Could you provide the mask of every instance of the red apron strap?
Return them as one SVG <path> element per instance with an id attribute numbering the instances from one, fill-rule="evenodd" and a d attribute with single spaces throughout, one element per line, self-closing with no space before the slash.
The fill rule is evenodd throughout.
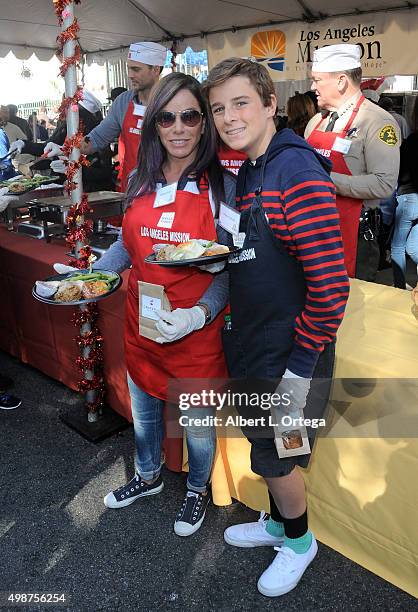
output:
<path id="1" fill-rule="evenodd" d="M 320 125 L 323 121 L 326 116 L 328 116 L 328 114 L 323 116 L 321 114 L 321 119 L 320 117 L 319 121 L 314 127 L 312 131 L 313 131 L 319 128 Z"/>
<path id="2" fill-rule="evenodd" d="M 347 124 L 343 130 L 344 135 L 346 136 L 357 114 L 362 103 L 364 102 L 365 98 L 362 94 L 361 96 L 352 112 Z"/>

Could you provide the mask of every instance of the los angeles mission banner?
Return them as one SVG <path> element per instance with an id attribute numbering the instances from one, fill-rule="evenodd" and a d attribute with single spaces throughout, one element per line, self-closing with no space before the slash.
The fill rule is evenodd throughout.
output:
<path id="1" fill-rule="evenodd" d="M 232 56 L 247 57 L 251 56 L 268 68 L 274 81 L 301 80 L 308 78 L 314 49 L 322 46 L 343 43 L 358 44 L 362 51 L 362 61 L 363 75 L 372 77 L 383 75 L 409 75 L 418 73 L 418 10 L 405 11 L 332 19 L 311 24 L 299 23 L 213 35 L 207 37 L 209 66 L 214 66 L 218 61 Z"/>

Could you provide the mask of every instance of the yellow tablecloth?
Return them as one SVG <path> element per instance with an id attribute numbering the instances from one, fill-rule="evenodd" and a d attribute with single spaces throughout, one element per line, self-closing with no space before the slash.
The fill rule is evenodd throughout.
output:
<path id="1" fill-rule="evenodd" d="M 418 598 L 418 420 L 414 422 L 410 415 L 418 412 L 417 380 L 407 384 L 396 379 L 418 379 L 418 323 L 411 311 L 412 302 L 410 292 L 352 279 L 350 296 L 345 317 L 338 335 L 336 368 L 330 417 L 335 424 L 326 438 L 318 438 L 309 469 L 304 472 L 308 492 L 310 526 L 320 541 Z M 268 495 L 262 480 L 250 471 L 249 444 L 245 439 L 229 437 L 219 440 L 213 476 L 213 496 L 215 505 L 228 505 L 234 497 L 255 510 L 268 509 Z M 342 386 L 338 378 L 365 378 L 364 385 Z"/>

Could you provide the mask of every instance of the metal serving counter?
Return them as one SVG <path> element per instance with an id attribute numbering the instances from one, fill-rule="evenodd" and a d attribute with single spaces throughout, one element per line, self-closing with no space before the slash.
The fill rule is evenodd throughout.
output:
<path id="1" fill-rule="evenodd" d="M 19 196 L 17 200 L 11 202 L 3 214 L 3 218 L 7 224 L 8 229 L 36 238 L 45 238 L 48 243 L 52 236 L 64 235 L 67 217 L 72 203 L 68 196 L 62 194 L 62 189 L 54 189 L 30 191 Z M 101 244 L 100 248 L 106 249 L 105 243 L 110 244 L 113 239 L 104 240 L 99 238 L 104 235 L 107 223 L 106 219 L 122 215 L 123 211 L 124 193 L 109 191 L 98 191 L 87 194 L 91 210 L 85 214 L 85 218 L 90 219 L 94 221 L 92 243 L 99 241 Z"/>

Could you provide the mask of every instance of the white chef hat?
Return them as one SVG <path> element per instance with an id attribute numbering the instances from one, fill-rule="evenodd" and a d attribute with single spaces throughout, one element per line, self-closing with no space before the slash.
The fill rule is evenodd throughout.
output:
<path id="1" fill-rule="evenodd" d="M 102 109 L 102 104 L 89 90 L 83 89 L 83 99 L 78 103 L 82 106 L 88 111 L 94 114 Z"/>
<path id="2" fill-rule="evenodd" d="M 354 44 L 336 44 L 322 47 L 314 51 L 313 56 L 312 72 L 336 72 L 354 69 L 361 67 L 361 60 L 360 62 L 361 51 L 359 46 Z"/>
<path id="3" fill-rule="evenodd" d="M 128 59 L 138 62 L 153 66 L 164 66 L 166 60 L 167 50 L 164 46 L 153 42 L 138 42 L 130 45 L 128 55 Z"/>

